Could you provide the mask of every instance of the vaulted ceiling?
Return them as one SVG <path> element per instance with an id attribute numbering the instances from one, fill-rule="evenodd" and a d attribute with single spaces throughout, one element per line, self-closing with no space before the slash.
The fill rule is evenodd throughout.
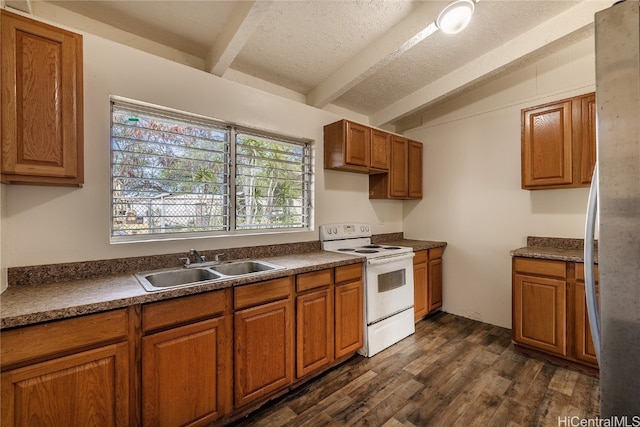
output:
<path id="1" fill-rule="evenodd" d="M 488 79 L 591 33 L 594 13 L 611 5 L 614 1 L 496 0 L 477 1 L 472 21 L 464 31 L 455 35 L 448 35 L 430 26 L 449 1 L 381 0 L 297 0 L 293 1 L 269 0 L 224 1 L 86 0 L 79 1 L 5 0 L 6 5 L 135 47 L 235 81 L 321 108 L 342 107 L 367 117 L 372 126 L 389 126 L 405 121 L 444 100 L 483 83 Z"/>

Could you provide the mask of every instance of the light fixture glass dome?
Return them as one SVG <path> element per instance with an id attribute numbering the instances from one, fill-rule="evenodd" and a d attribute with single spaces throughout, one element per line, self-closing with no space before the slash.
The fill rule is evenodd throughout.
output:
<path id="1" fill-rule="evenodd" d="M 475 8 L 473 0 L 458 0 L 445 7 L 439 15 L 436 21 L 436 24 L 439 29 L 448 34 L 455 34 L 460 32 L 469 24 Z"/>

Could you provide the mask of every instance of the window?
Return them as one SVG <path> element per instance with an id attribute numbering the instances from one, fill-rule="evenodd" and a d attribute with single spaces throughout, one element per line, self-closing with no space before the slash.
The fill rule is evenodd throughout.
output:
<path id="1" fill-rule="evenodd" d="M 111 202 L 112 210 L 111 241 L 153 240 L 167 238 L 180 238 L 295 230 L 306 230 L 310 227 L 311 191 L 311 159 L 309 143 L 272 135 L 197 116 L 124 101 L 118 98 L 112 100 L 111 128 Z"/>

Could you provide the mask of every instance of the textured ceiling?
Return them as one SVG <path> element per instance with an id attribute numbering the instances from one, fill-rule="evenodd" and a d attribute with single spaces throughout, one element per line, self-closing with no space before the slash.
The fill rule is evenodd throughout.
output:
<path id="1" fill-rule="evenodd" d="M 422 40 L 419 33 L 431 24 L 449 1 L 369 0 L 224 1 L 88 0 L 76 1 L 5 0 L 6 5 L 55 21 L 64 20 L 62 10 L 73 12 L 64 24 L 115 39 L 223 77 L 289 96 L 320 108 L 333 104 L 369 117 L 370 125 L 382 126 L 400 122 L 432 105 L 458 93 L 460 88 L 472 86 L 497 72 L 578 34 L 584 34 L 593 21 L 593 13 L 611 5 L 612 1 L 586 0 L 561 1 L 487 0 L 476 1 L 476 10 L 470 25 L 458 35 L 447 35 L 437 31 Z M 94 24 L 83 24 L 79 15 L 104 24 L 101 30 Z M 121 32 L 119 38 L 103 28 L 114 28 Z M 122 37 L 123 32 L 137 37 Z"/>

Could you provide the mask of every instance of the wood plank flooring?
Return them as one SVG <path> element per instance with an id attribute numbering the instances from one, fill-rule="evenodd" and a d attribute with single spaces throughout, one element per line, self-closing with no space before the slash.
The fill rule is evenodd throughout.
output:
<path id="1" fill-rule="evenodd" d="M 593 418 L 599 416 L 599 387 L 597 378 L 522 355 L 513 351 L 510 330 L 445 313 L 441 313 L 417 323 L 415 334 L 371 358 L 358 356 L 262 408 L 249 416 L 235 422 L 232 426 L 293 426 L 385 426 L 558 426 L 558 417 Z"/>

